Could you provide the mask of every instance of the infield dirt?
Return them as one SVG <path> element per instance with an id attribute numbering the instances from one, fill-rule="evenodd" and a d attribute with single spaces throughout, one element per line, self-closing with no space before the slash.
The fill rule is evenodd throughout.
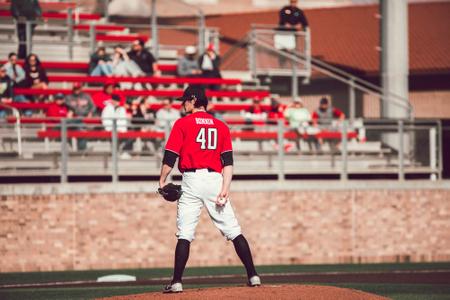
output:
<path id="1" fill-rule="evenodd" d="M 130 299 L 135 300 L 164 299 L 181 299 L 185 300 L 190 299 L 208 299 L 212 300 L 225 299 L 257 299 L 270 300 L 281 299 L 292 300 L 296 299 L 319 300 L 333 299 L 336 300 L 381 300 L 390 299 L 384 297 L 356 290 L 327 286 L 305 285 L 266 285 L 254 288 L 246 287 L 228 287 L 216 288 L 190 289 L 186 290 L 182 293 L 174 294 L 163 294 L 159 292 L 121 296 L 110 297 L 106 298 L 98 298 L 104 300 L 126 300 Z"/>

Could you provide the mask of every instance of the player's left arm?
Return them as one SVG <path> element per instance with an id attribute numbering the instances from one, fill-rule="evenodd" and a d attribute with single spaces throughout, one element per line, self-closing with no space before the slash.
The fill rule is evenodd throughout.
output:
<path id="1" fill-rule="evenodd" d="M 163 164 L 161 168 L 159 184 L 160 188 L 162 188 L 166 185 L 166 181 L 168 176 L 172 170 L 174 168 L 166 164 Z"/>
<path id="2" fill-rule="evenodd" d="M 183 143 L 183 132 L 182 127 L 179 122 L 179 120 L 177 120 L 174 125 L 172 129 L 168 140 L 167 141 L 164 153 L 160 175 L 159 184 L 161 189 L 165 184 L 168 176 L 172 170 L 179 155 L 182 143 Z"/>
<path id="3" fill-rule="evenodd" d="M 228 201 L 230 188 L 233 174 L 233 157 L 231 137 L 229 129 L 226 125 L 223 134 L 223 142 L 221 152 L 221 159 L 223 167 L 223 174 L 222 172 L 223 179 L 221 191 L 217 197 L 216 202 L 218 205 L 223 206 Z"/>

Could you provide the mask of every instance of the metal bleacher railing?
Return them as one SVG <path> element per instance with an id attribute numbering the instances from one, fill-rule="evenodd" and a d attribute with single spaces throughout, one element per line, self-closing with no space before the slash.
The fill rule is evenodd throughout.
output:
<path id="1" fill-rule="evenodd" d="M 396 176 L 400 180 L 408 179 L 410 175 L 417 174 L 428 175 L 431 180 L 441 179 L 442 170 L 442 147 L 441 142 L 442 130 L 439 121 L 379 120 L 367 121 L 356 128 L 351 128 L 347 120 L 328 126 L 308 126 L 299 131 L 295 131 L 288 126 L 283 119 L 253 119 L 243 115 L 236 117 L 225 117 L 224 121 L 230 126 L 233 140 L 236 165 L 235 170 L 236 175 L 254 176 L 267 175 L 279 180 L 283 180 L 304 175 L 327 175 L 346 180 L 362 175 L 371 175 Z M 139 119 L 127 120 L 127 131 L 117 131 L 118 120 L 114 118 L 112 131 L 105 131 L 100 118 L 82 119 L 22 118 L 19 124 L 16 117 L 10 117 L 0 124 L 2 166 L 0 170 L 0 176 L 59 176 L 62 182 L 70 181 L 71 176 L 109 176 L 113 182 L 119 181 L 121 176 L 157 176 L 159 172 L 162 148 L 170 130 L 169 125 L 164 129 L 152 125 L 149 120 Z M 412 155 L 406 151 L 406 139 L 400 138 L 399 150 L 383 146 L 380 141 L 382 134 L 395 133 L 401 138 L 413 133 L 416 138 Z M 10 126 L 18 127 L 17 123 L 22 130 L 22 135 L 11 136 Z M 79 150 L 76 144 L 82 139 L 87 143 L 87 147 Z M 131 149 L 125 150 L 122 146 L 127 142 L 133 145 Z M 18 155 L 18 146 L 24 149 L 22 155 Z M 131 154 L 128 158 L 121 157 L 124 152 Z M 152 147 L 143 148 L 144 143 Z"/>

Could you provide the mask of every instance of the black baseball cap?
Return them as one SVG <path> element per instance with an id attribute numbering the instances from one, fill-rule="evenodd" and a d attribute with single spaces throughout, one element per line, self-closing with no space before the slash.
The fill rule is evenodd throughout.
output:
<path id="1" fill-rule="evenodd" d="M 193 100 L 195 97 L 196 101 L 196 107 L 198 107 L 202 106 L 207 107 L 208 103 L 208 99 L 206 95 L 205 90 L 203 87 L 195 85 L 190 85 L 184 90 L 183 95 L 183 96 L 177 99 L 175 99 L 183 102 Z"/>

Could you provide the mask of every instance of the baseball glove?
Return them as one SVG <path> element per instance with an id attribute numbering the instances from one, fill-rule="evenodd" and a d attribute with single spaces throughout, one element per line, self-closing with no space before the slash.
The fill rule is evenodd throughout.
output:
<path id="1" fill-rule="evenodd" d="M 158 188 L 158 193 L 166 200 L 170 202 L 172 202 L 176 201 L 180 198 L 182 194 L 181 185 L 176 185 L 172 183 L 169 183 L 162 188 Z"/>

